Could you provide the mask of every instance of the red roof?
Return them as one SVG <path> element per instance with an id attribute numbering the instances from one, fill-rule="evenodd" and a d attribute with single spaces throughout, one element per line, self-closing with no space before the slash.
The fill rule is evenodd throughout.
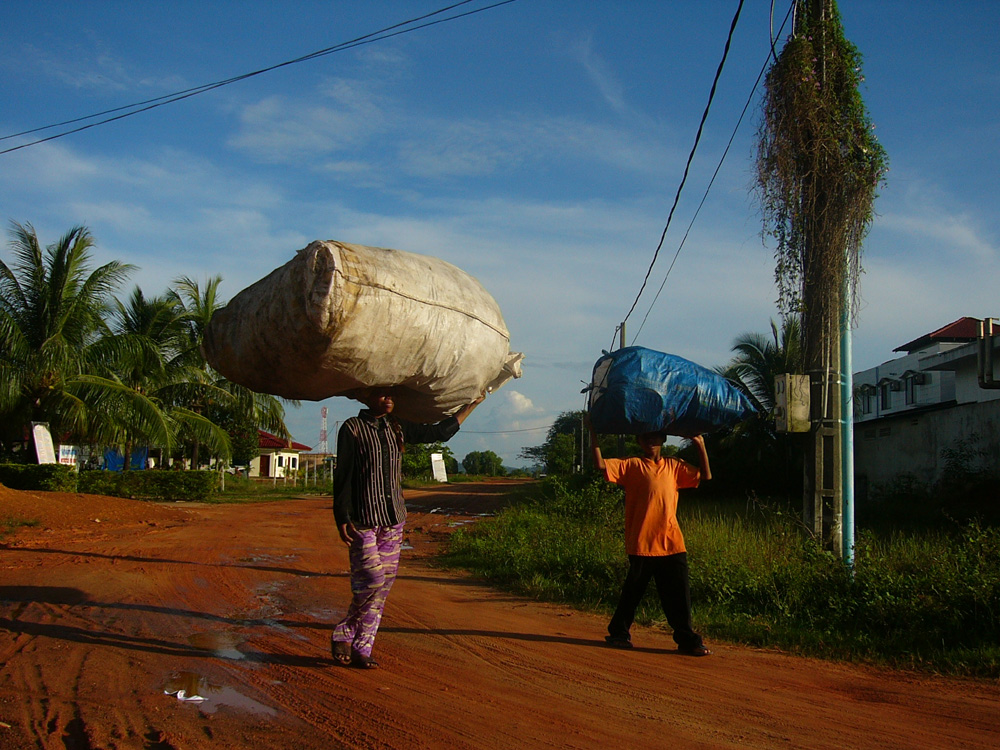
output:
<path id="1" fill-rule="evenodd" d="M 259 448 L 275 449 L 279 450 L 284 449 L 289 449 L 299 451 L 310 451 L 311 447 L 305 445 L 294 441 L 285 441 L 270 433 L 259 429 Z"/>
<path id="2" fill-rule="evenodd" d="M 977 325 L 981 320 L 970 317 L 963 317 L 933 332 L 924 335 L 893 350 L 897 352 L 904 351 L 909 353 L 925 347 L 934 342 L 958 342 L 971 341 L 977 339 L 978 333 Z"/>

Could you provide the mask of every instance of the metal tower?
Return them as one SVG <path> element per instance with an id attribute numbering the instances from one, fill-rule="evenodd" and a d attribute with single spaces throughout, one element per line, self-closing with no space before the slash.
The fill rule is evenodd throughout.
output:
<path id="1" fill-rule="evenodd" d="M 321 425 L 319 451 L 320 454 L 326 454 L 329 452 L 328 447 L 327 416 L 329 410 L 325 406 L 321 408 Z"/>

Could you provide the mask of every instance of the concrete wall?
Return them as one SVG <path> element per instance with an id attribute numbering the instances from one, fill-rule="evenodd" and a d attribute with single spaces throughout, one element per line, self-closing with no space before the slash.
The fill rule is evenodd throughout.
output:
<path id="1" fill-rule="evenodd" d="M 963 361 L 960 366 L 956 368 L 956 400 L 960 403 L 975 401 L 982 402 L 1000 399 L 1000 389 L 984 389 L 979 386 L 977 368 L 975 360 Z"/>
<path id="2" fill-rule="evenodd" d="M 864 497 L 877 485 L 889 484 L 902 475 L 910 474 L 920 482 L 929 484 L 939 480 L 945 464 L 943 450 L 957 447 L 960 441 L 967 440 L 975 434 L 980 438 L 977 448 L 988 450 L 992 458 L 994 471 L 1000 474 L 1000 399 L 980 403 L 969 403 L 917 414 L 905 414 L 884 417 L 874 422 L 862 422 L 855 425 L 854 443 L 856 487 L 859 496 Z"/>

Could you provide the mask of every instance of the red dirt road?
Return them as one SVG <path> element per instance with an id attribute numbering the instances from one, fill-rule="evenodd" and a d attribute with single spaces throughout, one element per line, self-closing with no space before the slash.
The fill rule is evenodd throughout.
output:
<path id="1" fill-rule="evenodd" d="M 409 545 L 375 646 L 381 669 L 367 671 L 334 666 L 329 656 L 329 633 L 348 603 L 347 556 L 334 531 L 328 498 L 250 505 L 153 505 L 93 496 L 19 493 L 0 488 L 0 522 L 12 515 L 42 522 L 8 535 L 0 556 L 0 748 L 296 749 L 369 748 L 992 748 L 1000 747 L 1000 685 L 880 671 L 719 644 L 707 659 L 678 656 L 668 633 L 637 627 L 633 652 L 619 652 L 603 646 L 604 618 L 499 593 L 464 575 L 432 567 L 432 552 L 447 530 L 501 504 L 505 484 L 489 483 L 410 492 Z M 200 703 L 178 700 L 180 689 L 205 697 Z"/>

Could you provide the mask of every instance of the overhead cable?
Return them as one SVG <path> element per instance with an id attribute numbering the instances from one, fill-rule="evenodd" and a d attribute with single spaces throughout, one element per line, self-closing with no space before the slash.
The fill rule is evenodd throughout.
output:
<path id="1" fill-rule="evenodd" d="M 432 26 L 476 14 L 515 2 L 515 0 L 499 0 L 489 5 L 423 23 L 419 22 L 469 3 L 475 0 L 461 0 L 461 1 L 424 15 L 398 23 L 342 43 L 248 73 L 194 87 L 162 96 L 49 125 L 39 127 L 0 137 L 0 141 L 77 123 L 119 112 L 120 114 L 0 151 L 0 155 L 56 139 L 141 113 L 234 83 L 285 67 Z"/>
<path id="2" fill-rule="evenodd" d="M 770 63 L 770 59 L 767 59 L 762 67 L 749 95 L 731 136 L 708 185 L 680 243 L 662 282 L 641 323 L 635 337 L 637 339 L 643 328 L 659 296 L 663 289 L 681 251 L 717 177 L 733 143 L 744 118 L 752 102 L 757 89 Z M 794 9 L 794 4 L 790 7 L 778 32 L 779 37 Z"/>
<path id="3" fill-rule="evenodd" d="M 731 24 L 723 55 L 715 75 L 709 96 L 708 102 L 702 116 L 693 146 L 688 157 L 682 178 L 677 190 L 665 227 L 639 291 L 628 312 L 623 319 L 622 324 L 626 322 L 634 310 L 646 286 L 661 249 L 685 184 L 690 167 L 698 147 L 703 131 L 731 45 L 736 26 L 738 22 L 744 2 L 744 0 L 740 0 L 739 4 Z"/>

